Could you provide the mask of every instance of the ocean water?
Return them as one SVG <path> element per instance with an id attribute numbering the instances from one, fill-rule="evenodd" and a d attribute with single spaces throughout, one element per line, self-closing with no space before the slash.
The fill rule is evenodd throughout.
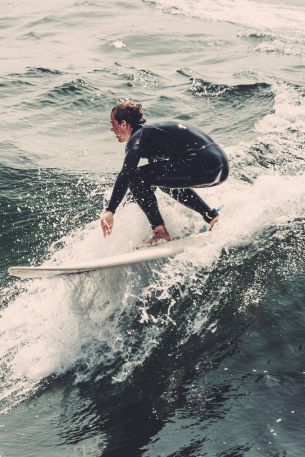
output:
<path id="1" fill-rule="evenodd" d="M 1 40 L 0 181 L 0 282 L 0 457 L 304 457 L 304 430 L 305 412 L 305 231 L 305 0 L 124 0 L 119 2 L 94 0 L 1 1 L 0 36 Z M 21 280 L 8 277 L 7 269 L 10 265 L 78 262 L 135 249 L 149 233 L 148 222 L 134 203 L 125 204 L 117 213 L 113 235 L 105 241 L 98 222 L 125 154 L 110 129 L 109 112 L 115 103 L 128 97 L 142 102 L 148 122 L 178 119 L 203 129 L 225 149 L 231 162 L 231 178 L 222 186 L 199 191 L 212 207 L 224 202 L 221 224 L 200 243 L 172 259 L 100 272 L 52 279 Z M 171 233 L 178 237 L 199 227 L 200 217 L 158 192 L 161 210 Z"/>

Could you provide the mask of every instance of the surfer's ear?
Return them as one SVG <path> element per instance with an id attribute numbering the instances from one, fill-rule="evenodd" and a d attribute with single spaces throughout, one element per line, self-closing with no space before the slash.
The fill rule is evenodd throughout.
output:
<path id="1" fill-rule="evenodd" d="M 125 130 L 132 129 L 131 123 L 130 125 L 125 119 L 121 121 L 120 126 L 121 128 L 122 126 Z"/>

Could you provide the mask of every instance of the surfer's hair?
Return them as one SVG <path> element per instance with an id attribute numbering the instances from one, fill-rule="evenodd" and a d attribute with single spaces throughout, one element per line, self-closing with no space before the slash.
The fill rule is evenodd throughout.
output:
<path id="1" fill-rule="evenodd" d="M 142 105 L 133 101 L 125 101 L 113 107 L 112 112 L 116 121 L 120 124 L 124 120 L 134 128 L 138 125 L 145 124 L 146 120 L 143 116 Z"/>

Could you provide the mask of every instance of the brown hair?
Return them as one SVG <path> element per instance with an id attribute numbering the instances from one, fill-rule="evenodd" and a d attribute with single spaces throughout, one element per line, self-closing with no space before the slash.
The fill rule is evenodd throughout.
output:
<path id="1" fill-rule="evenodd" d="M 142 109 L 142 104 L 131 101 L 125 101 L 113 107 L 112 112 L 116 121 L 120 124 L 124 120 L 134 128 L 135 126 L 140 124 L 144 124 L 146 121 L 143 116 Z"/>

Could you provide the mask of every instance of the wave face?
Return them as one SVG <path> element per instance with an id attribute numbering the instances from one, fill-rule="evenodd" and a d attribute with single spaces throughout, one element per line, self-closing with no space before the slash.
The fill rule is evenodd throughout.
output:
<path id="1" fill-rule="evenodd" d="M 299 0 L 291 2 L 236 0 L 157 0 L 113 2 L 63 0 L 44 4 L 31 0 L 26 4 L 8 1 L 0 26 L 3 47 L 0 83 L 2 96 L 0 154 L 0 454 L 7 457 L 78 456 L 173 456 L 304 457 L 304 282 L 305 166 L 304 3 Z M 147 122 L 161 122 L 171 119 L 201 128 L 223 147 L 229 157 L 231 169 L 228 182 L 210 189 L 197 189 L 212 208 L 224 203 L 219 226 L 176 257 L 138 265 L 58 278 L 23 280 L 8 277 L 7 267 L 20 264 L 65 265 L 133 251 L 150 235 L 150 227 L 138 206 L 127 197 L 115 215 L 115 227 L 110 239 L 103 239 L 98 216 L 108 201 L 125 153 L 112 134 L 109 113 L 115 102 L 131 98 L 142 102 Z M 200 230 L 202 218 L 157 189 L 156 196 L 172 237 L 183 237 Z"/>
<path id="2" fill-rule="evenodd" d="M 226 22 L 231 22 L 235 24 L 270 30 L 281 29 L 296 30 L 303 34 L 302 22 L 305 18 L 303 5 L 297 6 L 281 4 L 271 4 L 263 2 L 231 0 L 217 1 L 213 2 L 209 0 L 203 3 L 198 0 L 178 0 L 176 3 L 171 0 L 144 0 L 145 2 L 154 4 L 165 11 L 174 14 L 183 14 L 210 20 Z"/>
<path id="3" fill-rule="evenodd" d="M 305 19 L 304 5 L 302 3 L 294 5 L 266 3 L 254 1 L 229 0 L 221 1 L 214 1 L 210 0 L 203 2 L 199 0 L 181 0 L 173 2 L 172 0 L 143 0 L 147 3 L 150 3 L 155 5 L 164 12 L 170 14 L 198 18 L 210 21 L 227 22 L 243 27 L 245 29 L 241 32 L 241 36 L 254 42 L 254 50 L 258 52 L 273 53 L 283 53 L 287 55 L 304 56 L 305 49 L 304 32 L 303 23 Z"/>

